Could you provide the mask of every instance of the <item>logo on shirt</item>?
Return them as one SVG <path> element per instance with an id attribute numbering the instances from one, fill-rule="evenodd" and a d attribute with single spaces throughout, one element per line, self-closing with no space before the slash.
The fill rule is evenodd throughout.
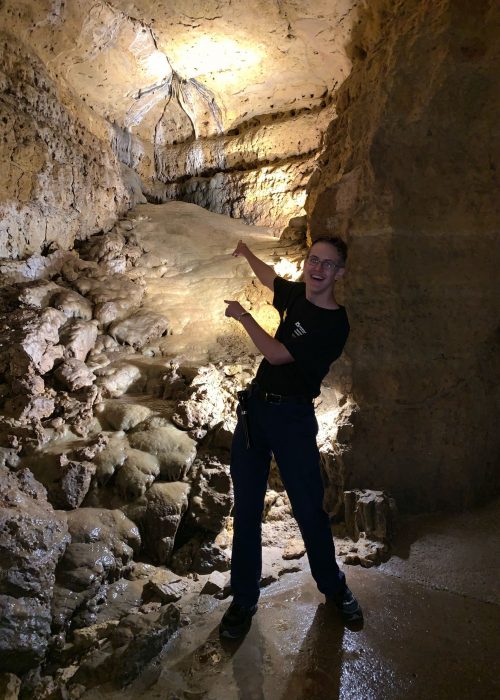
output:
<path id="1" fill-rule="evenodd" d="M 292 332 L 292 337 L 296 338 L 306 334 L 306 330 L 303 327 L 299 321 L 298 321 L 294 323 L 295 327 Z"/>

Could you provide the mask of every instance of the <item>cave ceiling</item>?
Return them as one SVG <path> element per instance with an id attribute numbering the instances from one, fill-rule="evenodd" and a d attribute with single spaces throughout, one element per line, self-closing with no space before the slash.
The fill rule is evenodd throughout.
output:
<path id="1" fill-rule="evenodd" d="M 272 2 L 261 0 L 206 0 L 202 2 L 183 0 L 156 0 L 78 2 L 74 0 L 42 0 L 20 3 L 6 0 L 2 11 L 9 24 L 36 52 L 57 84 L 82 100 L 98 116 L 129 131 L 145 141 L 153 142 L 155 129 L 161 120 L 164 131 L 169 132 L 164 142 L 173 142 L 225 133 L 256 116 L 277 114 L 319 107 L 349 73 L 350 65 L 345 49 L 352 21 L 353 0 L 279 0 Z"/>

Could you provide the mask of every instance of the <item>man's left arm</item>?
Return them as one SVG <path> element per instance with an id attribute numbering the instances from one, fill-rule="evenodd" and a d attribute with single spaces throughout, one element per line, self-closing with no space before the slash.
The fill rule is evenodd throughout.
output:
<path id="1" fill-rule="evenodd" d="M 240 322 L 257 348 L 271 365 L 280 365 L 294 362 L 294 358 L 287 349 L 284 344 L 266 332 L 251 315 L 250 312 L 246 311 L 239 302 L 230 300 L 223 300 L 228 305 L 224 314 L 228 317 L 234 318 Z"/>

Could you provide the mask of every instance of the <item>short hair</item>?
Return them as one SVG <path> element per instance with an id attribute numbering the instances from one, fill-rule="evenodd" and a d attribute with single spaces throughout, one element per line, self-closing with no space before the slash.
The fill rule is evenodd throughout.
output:
<path id="1" fill-rule="evenodd" d="M 342 265 L 345 266 L 347 260 L 348 254 L 348 249 L 347 245 L 340 237 L 334 236 L 335 237 L 320 236 L 312 241 L 310 248 L 315 244 L 319 242 L 324 242 L 329 244 L 335 247 L 341 259 Z"/>

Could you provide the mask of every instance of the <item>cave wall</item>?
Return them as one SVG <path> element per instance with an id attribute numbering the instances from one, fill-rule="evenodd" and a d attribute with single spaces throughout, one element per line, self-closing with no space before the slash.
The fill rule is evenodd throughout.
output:
<path id="1" fill-rule="evenodd" d="M 499 457 L 498 408 L 500 404 L 500 298 L 498 291 L 500 209 L 498 173 L 500 146 L 498 119 L 500 104 L 500 8 L 495 1 L 411 0 L 397 3 L 379 0 L 361 10 L 358 27 L 353 34 L 350 48 L 354 63 L 353 72 L 340 89 L 337 103 L 338 119 L 331 125 L 320 167 L 311 178 L 307 203 L 312 237 L 337 231 L 349 239 L 350 255 L 344 292 L 353 330 L 346 350 L 352 363 L 353 394 L 359 410 L 352 417 L 355 432 L 344 457 L 347 484 L 390 489 L 403 509 L 461 508 L 494 495 L 499 489 Z"/>
<path id="2" fill-rule="evenodd" d="M 0 36 L 0 104 L 1 116 L 0 167 L 2 174 L 0 189 L 0 258 L 18 258 L 48 249 L 52 243 L 65 251 L 71 248 L 76 238 L 84 238 L 98 230 L 109 230 L 114 222 L 134 201 L 123 181 L 122 167 L 113 153 L 104 134 L 99 138 L 89 128 L 85 105 L 76 103 L 68 94 L 62 96 L 41 62 L 25 44 L 13 34 L 3 32 Z"/>
<path id="3" fill-rule="evenodd" d="M 157 146 L 155 159 L 158 179 L 165 184 L 164 188 L 156 188 L 161 200 L 173 199 L 191 202 L 215 212 L 241 219 L 247 223 L 266 226 L 281 230 L 286 227 L 290 219 L 302 212 L 306 196 L 306 186 L 313 172 L 322 147 L 324 133 L 336 114 L 331 96 L 317 106 L 282 113 L 262 115 L 241 123 L 224 135 L 195 140 L 189 139 L 179 144 L 170 144 L 163 147 Z"/>

